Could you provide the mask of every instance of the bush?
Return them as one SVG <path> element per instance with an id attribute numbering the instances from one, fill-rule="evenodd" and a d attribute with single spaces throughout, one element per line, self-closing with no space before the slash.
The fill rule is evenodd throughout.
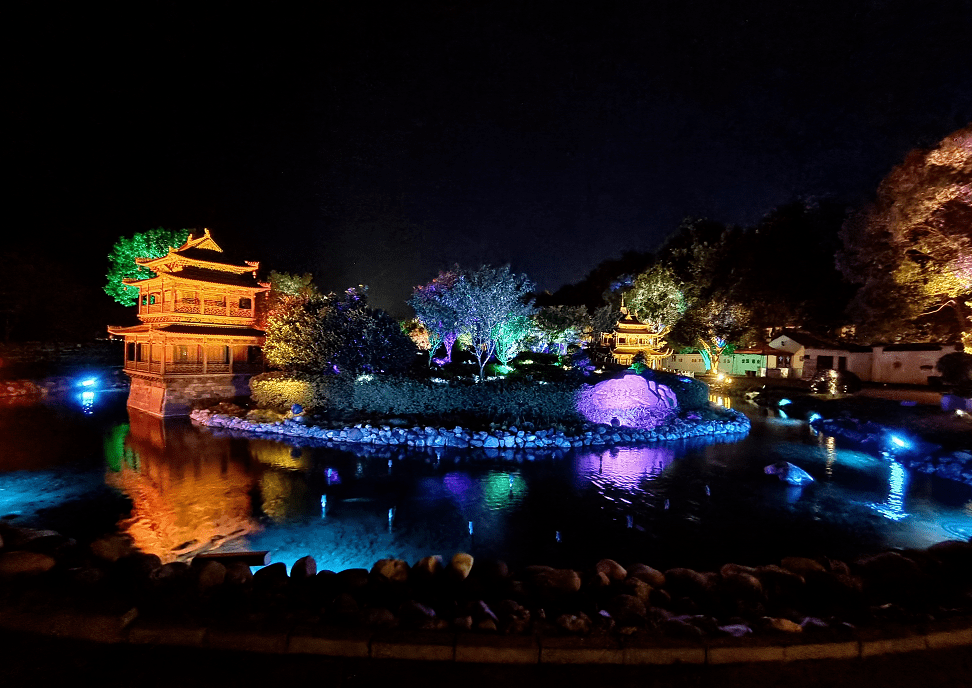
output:
<path id="1" fill-rule="evenodd" d="M 317 376 L 276 373 L 269 373 L 251 378 L 252 398 L 259 406 L 284 410 L 296 402 L 311 410 L 334 409 L 386 416 L 418 416 L 428 418 L 455 417 L 474 418 L 481 422 L 519 423 L 530 422 L 547 425 L 579 422 L 575 402 L 577 386 L 570 383 L 539 383 L 519 380 L 499 380 L 482 383 L 464 382 L 435 382 L 402 377 L 364 375 L 353 378 L 346 376 Z"/>
<path id="2" fill-rule="evenodd" d="M 936 369 L 941 375 L 941 380 L 944 384 L 954 387 L 956 392 L 963 396 L 972 395 L 972 354 L 961 352 L 954 352 L 943 356 L 936 362 Z"/>

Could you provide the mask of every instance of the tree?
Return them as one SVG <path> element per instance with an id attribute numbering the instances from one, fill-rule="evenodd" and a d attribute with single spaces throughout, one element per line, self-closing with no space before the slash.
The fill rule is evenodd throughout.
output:
<path id="1" fill-rule="evenodd" d="M 536 332 L 544 348 L 552 348 L 561 356 L 565 355 L 569 346 L 580 342 L 585 330 L 589 326 L 590 319 L 584 306 L 568 306 L 558 305 L 541 308 L 535 316 L 534 320 Z"/>
<path id="2" fill-rule="evenodd" d="M 498 341 L 502 334 L 502 327 L 513 319 L 521 316 L 528 317 L 534 312 L 529 298 L 533 285 L 524 274 L 511 274 L 509 265 L 498 268 L 485 265 L 474 271 L 463 271 L 450 289 L 444 293 L 444 301 L 458 314 L 461 332 L 469 338 L 469 349 L 476 359 L 479 366 L 479 378 L 483 381 L 485 364 L 495 354 Z"/>
<path id="3" fill-rule="evenodd" d="M 382 310 L 368 307 L 366 290 L 351 288 L 339 295 L 310 293 L 283 296 L 268 320 L 264 354 L 269 364 L 286 370 L 308 373 L 402 373 L 410 366 L 417 348 L 393 318 Z"/>
<path id="4" fill-rule="evenodd" d="M 874 201 L 848 219 L 841 231 L 842 246 L 836 262 L 846 279 L 860 286 L 849 308 L 864 338 L 898 340 L 915 337 L 946 339 L 959 335 L 968 351 L 972 351 L 972 129 L 970 125 L 946 137 L 931 151 L 914 150 L 880 183 Z M 942 328 L 940 316 L 943 312 L 951 315 L 950 327 Z"/>
<path id="5" fill-rule="evenodd" d="M 496 338 L 495 356 L 502 366 L 508 371 L 510 362 L 520 351 L 524 350 L 526 341 L 535 330 L 533 320 L 525 315 L 517 315 L 507 319 L 499 325 Z"/>
<path id="6" fill-rule="evenodd" d="M 626 293 L 625 302 L 630 312 L 642 321 L 652 325 L 659 331 L 671 327 L 679 320 L 686 309 L 686 303 L 682 291 L 682 286 L 677 280 L 672 270 L 663 264 L 657 263 L 638 275 L 634 280 L 630 290 Z"/>
<path id="7" fill-rule="evenodd" d="M 459 276 L 458 267 L 450 271 L 440 271 L 439 275 L 426 285 L 415 287 L 408 303 L 416 313 L 416 317 L 424 326 L 428 334 L 429 348 L 429 366 L 435 360 L 434 356 L 440 345 L 445 347 L 445 356 L 440 362 L 444 364 L 451 361 L 451 353 L 459 331 L 459 316 L 445 298 L 446 293 L 452 288 Z"/>
<path id="8" fill-rule="evenodd" d="M 137 280 L 151 277 L 155 274 L 150 270 L 136 264 L 135 258 L 154 258 L 166 255 L 170 247 L 179 247 L 185 243 L 191 233 L 189 229 L 169 230 L 160 227 L 136 234 L 130 237 L 120 237 L 115 243 L 108 257 L 109 269 L 106 276 L 107 280 L 104 291 L 121 305 L 132 306 L 137 304 L 138 288 L 123 284 L 125 278 Z"/>

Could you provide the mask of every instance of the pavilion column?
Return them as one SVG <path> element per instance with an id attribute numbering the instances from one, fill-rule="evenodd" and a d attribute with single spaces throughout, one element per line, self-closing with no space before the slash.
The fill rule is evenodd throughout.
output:
<path id="1" fill-rule="evenodd" d="M 207 340 L 203 339 L 202 347 L 203 351 L 203 374 L 207 373 L 208 361 L 208 351 Z"/>

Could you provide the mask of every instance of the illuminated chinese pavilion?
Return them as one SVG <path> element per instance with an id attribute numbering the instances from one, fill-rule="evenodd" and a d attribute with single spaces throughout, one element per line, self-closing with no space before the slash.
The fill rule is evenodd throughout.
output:
<path id="1" fill-rule="evenodd" d="M 622 365 L 631 365 L 635 356 L 640 352 L 644 353 L 646 365 L 654 369 L 659 368 L 659 361 L 671 354 L 671 350 L 664 347 L 666 343 L 662 338 L 666 335 L 670 328 L 666 327 L 658 330 L 634 317 L 626 308 L 621 306 L 622 317 L 618 322 L 613 332 L 602 334 L 601 344 L 609 350 L 609 356 L 612 362 Z"/>
<path id="2" fill-rule="evenodd" d="M 257 300 L 270 286 L 257 281 L 258 262 L 231 262 L 206 229 L 198 238 L 190 235 L 185 244 L 158 258 L 137 258 L 135 262 L 156 274 L 146 279 L 123 281 L 139 290 L 138 315 L 141 324 L 129 327 L 108 327 L 110 335 L 125 338 L 124 370 L 132 378 L 128 406 L 159 416 L 189 415 L 194 401 L 225 399 L 248 395 L 248 377 L 263 371 L 262 352 L 264 332 L 258 328 Z"/>

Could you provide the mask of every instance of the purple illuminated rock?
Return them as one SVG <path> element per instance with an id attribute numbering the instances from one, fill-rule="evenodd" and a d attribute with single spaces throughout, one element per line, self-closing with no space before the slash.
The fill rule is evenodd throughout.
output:
<path id="1" fill-rule="evenodd" d="M 677 411 L 678 405 L 676 396 L 670 388 L 636 374 L 626 374 L 622 378 L 603 381 L 591 387 L 584 387 L 578 396 L 577 405 L 578 411 L 591 422 L 609 424 L 616 418 L 624 427 L 652 428 L 663 422 Z"/>

